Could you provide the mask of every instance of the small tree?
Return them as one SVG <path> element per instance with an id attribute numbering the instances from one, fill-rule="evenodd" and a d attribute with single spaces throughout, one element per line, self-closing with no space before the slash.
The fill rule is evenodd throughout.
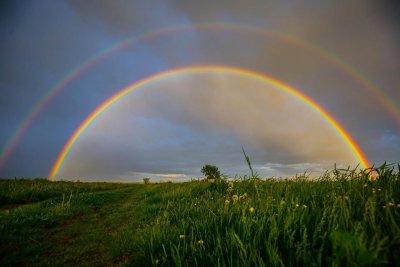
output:
<path id="1" fill-rule="evenodd" d="M 143 178 L 144 185 L 145 184 L 149 184 L 150 182 L 150 178 Z"/>
<path id="2" fill-rule="evenodd" d="M 221 178 L 221 174 L 217 166 L 207 164 L 202 167 L 201 171 L 207 178 L 208 179 L 219 179 Z"/>

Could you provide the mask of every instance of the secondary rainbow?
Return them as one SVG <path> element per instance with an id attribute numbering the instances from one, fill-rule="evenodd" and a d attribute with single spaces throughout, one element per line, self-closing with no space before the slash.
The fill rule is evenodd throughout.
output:
<path id="1" fill-rule="evenodd" d="M 26 131 L 36 118 L 53 99 L 73 81 L 83 74 L 86 71 L 111 55 L 116 52 L 139 43 L 174 33 L 178 33 L 187 31 L 220 30 L 239 30 L 270 37 L 302 48 L 318 56 L 333 65 L 360 84 L 364 88 L 375 95 L 379 101 L 394 118 L 400 126 L 400 111 L 396 104 L 376 86 L 362 75 L 361 73 L 338 57 L 326 51 L 295 36 L 262 28 L 255 25 L 245 25 L 230 23 L 202 23 L 204 24 L 184 25 L 177 25 L 150 32 L 145 33 L 123 40 L 100 52 L 85 61 L 70 72 L 59 82 L 39 101 L 34 105 L 8 140 L 0 153 L 0 168 L 5 164 L 14 149 Z"/>
<path id="2" fill-rule="evenodd" d="M 366 168 L 370 167 L 369 162 L 356 143 L 338 122 L 320 106 L 310 98 L 296 89 L 275 79 L 253 71 L 229 66 L 192 66 L 160 72 L 139 81 L 121 90 L 95 109 L 83 122 L 69 139 L 62 150 L 53 166 L 49 175 L 49 180 L 55 180 L 60 170 L 72 147 L 82 134 L 98 116 L 113 104 L 126 95 L 138 88 L 144 85 L 163 77 L 176 74 L 198 72 L 224 72 L 238 74 L 253 77 L 262 80 L 290 93 L 292 95 L 296 97 L 320 114 L 336 131 L 340 137 L 344 140 L 353 154 L 359 161 L 362 167 Z"/>

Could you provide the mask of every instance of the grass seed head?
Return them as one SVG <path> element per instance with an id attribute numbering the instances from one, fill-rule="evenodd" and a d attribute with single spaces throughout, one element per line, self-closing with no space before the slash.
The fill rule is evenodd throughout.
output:
<path id="1" fill-rule="evenodd" d="M 239 198 L 237 195 L 233 195 L 232 198 L 233 202 L 237 202 Z"/>

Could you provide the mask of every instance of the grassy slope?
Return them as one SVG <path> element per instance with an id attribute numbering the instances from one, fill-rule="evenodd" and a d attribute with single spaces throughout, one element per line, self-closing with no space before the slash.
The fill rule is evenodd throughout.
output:
<path id="1" fill-rule="evenodd" d="M 125 262 L 132 256 L 131 242 L 134 237 L 133 233 L 144 219 L 139 215 L 145 213 L 134 210 L 145 190 L 144 185 L 123 185 L 113 184 L 103 185 L 100 189 L 98 184 L 89 184 L 81 183 L 78 189 L 74 183 L 64 183 L 65 192 L 59 192 L 55 198 L 53 193 L 49 194 L 39 202 L 29 203 L 9 209 L 10 201 L 6 202 L 7 209 L 1 208 L 5 206 L 0 204 L 0 266 L 25 265 L 52 266 L 73 265 L 85 266 L 102 265 L 114 265 Z M 57 190 L 60 185 L 55 183 L 36 181 L 44 186 L 44 192 L 53 186 Z M 43 195 L 37 187 L 27 195 Z M 32 181 L 20 181 L 22 190 L 26 191 L 26 183 L 32 183 Z"/>
<path id="2" fill-rule="evenodd" d="M 64 194 L 64 202 L 60 191 L 57 196 L 49 195 L 38 203 L 29 204 L 8 211 L 0 209 L 0 265 L 79 266 L 116 266 L 120 265 L 143 266 L 159 265 L 168 266 L 275 266 L 280 265 L 367 266 L 396 265 L 400 260 L 400 178 L 398 173 L 382 170 L 381 180 L 370 182 L 366 176 L 347 172 L 334 174 L 334 180 L 322 179 L 310 182 L 305 179 L 261 182 L 257 180 L 237 181 L 231 187 L 226 183 L 214 184 L 192 183 L 176 184 L 108 186 L 91 192 L 90 186 L 73 194 L 70 202 L 68 194 Z M 246 193 L 247 197 L 234 201 L 235 195 L 242 196 Z M 56 182 L 49 186 L 58 186 Z"/>
<path id="3" fill-rule="evenodd" d="M 65 194 L 73 193 L 90 192 L 126 187 L 126 184 L 110 183 L 103 183 L 99 182 L 95 183 L 86 183 L 61 181 L 54 183 L 52 183 L 45 179 L 0 179 L 0 207 L 4 208 L 7 204 L 10 206 L 16 206 L 20 204 L 36 202 Z"/>
<path id="4" fill-rule="evenodd" d="M 400 262 L 400 178 L 398 174 L 383 175 L 379 181 L 371 182 L 364 176 L 347 179 L 351 174 L 347 173 L 344 177 L 339 175 L 335 181 L 322 180 L 312 182 L 302 179 L 295 181 L 249 181 L 235 182 L 230 190 L 226 184 L 217 184 L 204 188 L 199 184 L 166 185 L 153 196 L 146 200 L 148 206 L 156 205 L 161 208 L 152 225 L 140 232 L 139 252 L 130 264 L 137 266 L 156 264 L 167 266 L 327 266 L 394 266 Z M 248 197 L 235 202 L 235 195 L 240 196 L 246 193 Z"/>

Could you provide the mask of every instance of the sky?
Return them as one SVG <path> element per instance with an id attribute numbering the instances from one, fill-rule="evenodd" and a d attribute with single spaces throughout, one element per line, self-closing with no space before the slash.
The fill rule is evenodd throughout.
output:
<path id="1" fill-rule="evenodd" d="M 372 165 L 400 162 L 400 30 L 400 5 L 395 1 L 255 1 L 222 0 L 218 1 L 73 1 L 38 1 L 2 1 L 0 5 L 0 126 L 0 177 L 48 177 L 69 139 L 94 110 L 123 89 L 145 79 L 150 79 L 106 108 L 80 135 L 58 170 L 54 180 L 108 181 L 140 181 L 144 177 L 164 181 L 181 181 L 202 176 L 201 167 L 206 164 L 217 165 L 224 174 L 230 176 L 250 174 L 241 148 L 250 156 L 254 169 L 263 177 L 286 177 L 307 171 L 316 175 L 335 166 L 357 166 L 360 160 L 334 126 L 319 112 L 299 97 L 273 82 L 277 81 L 312 100 L 343 128 Z M 209 66 L 196 71 L 189 69 L 194 66 Z"/>

